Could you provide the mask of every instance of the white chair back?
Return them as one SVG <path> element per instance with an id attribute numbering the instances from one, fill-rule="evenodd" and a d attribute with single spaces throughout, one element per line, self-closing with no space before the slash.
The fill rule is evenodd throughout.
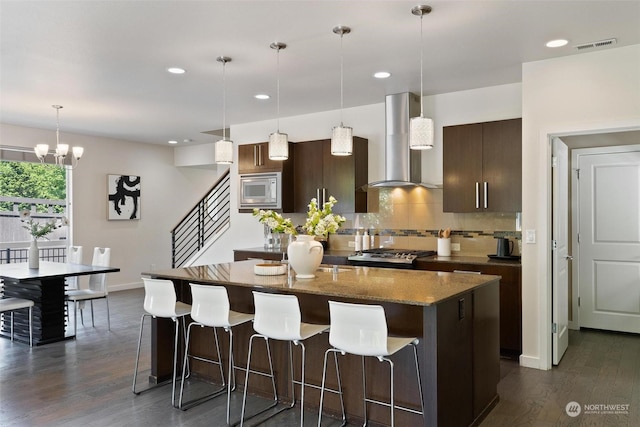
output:
<path id="1" fill-rule="evenodd" d="M 171 318 L 175 319 L 177 316 L 175 310 L 177 299 L 173 282 L 165 279 L 157 279 L 143 278 L 145 290 L 144 309 L 146 312 L 154 316 L 165 318 Z"/>
<path id="2" fill-rule="evenodd" d="M 270 294 L 253 291 L 255 309 L 254 330 L 258 333 L 273 339 L 282 340 L 297 340 L 301 339 L 300 328 L 301 330 L 301 316 L 298 299 L 293 295 Z"/>
<path id="3" fill-rule="evenodd" d="M 216 286 L 202 285 L 190 283 L 192 299 L 191 308 L 191 317 L 194 321 L 210 327 L 229 327 L 229 315 L 230 307 L 228 295 L 226 288 L 222 286 Z"/>
<path id="4" fill-rule="evenodd" d="M 330 327 L 329 342 L 334 347 L 352 354 L 367 356 L 378 356 L 387 354 L 387 341 L 388 333 L 385 313 L 383 307 L 379 305 L 366 305 L 329 301 L 330 317 Z"/>
<path id="5" fill-rule="evenodd" d="M 93 253 L 92 264 L 93 266 L 110 267 L 110 248 L 95 247 Z M 95 291 L 107 293 L 106 278 L 105 272 L 100 274 L 96 274 L 90 275 L 89 282 L 89 288 Z"/>
<path id="6" fill-rule="evenodd" d="M 82 264 L 83 254 L 83 246 L 69 246 L 67 253 L 67 263 L 78 264 Z M 79 289 L 78 282 L 78 276 L 73 276 L 65 278 L 65 282 L 69 288 L 74 289 Z"/>

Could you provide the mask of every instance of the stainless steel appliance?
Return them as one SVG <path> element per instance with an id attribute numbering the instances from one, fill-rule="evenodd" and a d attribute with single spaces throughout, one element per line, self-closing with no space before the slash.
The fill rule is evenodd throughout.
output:
<path id="1" fill-rule="evenodd" d="M 239 176 L 239 209 L 251 209 L 255 208 L 266 209 L 281 209 L 282 205 L 282 183 L 281 172 L 271 172 L 267 173 L 243 174 Z"/>
<path id="2" fill-rule="evenodd" d="M 349 263 L 356 266 L 365 266 L 378 267 L 397 268 L 412 269 L 415 265 L 415 260 L 420 257 L 426 257 L 436 255 L 436 251 L 428 250 L 412 250 L 389 248 L 378 248 L 374 249 L 366 250 L 352 255 L 348 257 Z"/>

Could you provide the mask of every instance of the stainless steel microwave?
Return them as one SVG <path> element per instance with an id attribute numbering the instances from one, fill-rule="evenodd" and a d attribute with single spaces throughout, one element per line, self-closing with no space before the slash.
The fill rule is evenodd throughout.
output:
<path id="1" fill-rule="evenodd" d="M 251 209 L 255 208 L 266 209 L 281 209 L 282 205 L 282 182 L 281 172 L 245 174 L 240 175 L 239 196 L 239 209 Z"/>

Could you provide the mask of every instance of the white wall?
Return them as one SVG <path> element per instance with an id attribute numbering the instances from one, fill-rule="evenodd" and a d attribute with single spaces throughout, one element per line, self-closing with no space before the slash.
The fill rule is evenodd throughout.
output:
<path id="1" fill-rule="evenodd" d="M 442 126 L 521 117 L 521 84 L 511 84 L 432 96 L 424 98 L 425 115 L 432 117 L 436 123 L 435 136 L 435 149 L 422 153 L 423 174 L 423 182 L 442 184 Z M 233 249 L 256 247 L 263 244 L 263 228 L 251 214 L 237 214 L 237 163 L 231 166 L 231 197 L 232 215 L 230 231 L 221 239 L 204 255 L 198 259 L 197 264 L 233 261 Z M 344 125 L 353 127 L 355 135 L 368 139 L 369 182 L 384 179 L 385 108 L 383 99 L 380 104 L 344 109 Z M 280 118 L 280 130 L 288 134 L 290 142 L 298 142 L 330 138 L 332 127 L 337 125 L 341 119 L 339 110 L 284 118 Z M 276 120 L 269 120 L 235 125 L 231 126 L 231 138 L 236 145 L 268 141 L 268 135 L 275 131 Z M 237 148 L 234 156 L 237 161 Z"/>
<path id="2" fill-rule="evenodd" d="M 522 249 L 523 271 L 523 354 L 520 361 L 522 365 L 548 370 L 551 366 L 550 332 L 551 328 L 551 296 L 550 292 L 551 274 L 551 222 L 550 135 L 563 135 L 589 132 L 594 133 L 616 129 L 640 128 L 640 45 L 580 54 L 549 60 L 523 64 L 523 237 L 526 230 L 536 230 L 537 244 L 524 244 Z"/>
<path id="3" fill-rule="evenodd" d="M 138 143 L 113 139 L 72 134 L 61 131 L 61 142 L 84 146 L 85 151 L 79 165 L 73 172 L 72 192 L 73 202 L 73 243 L 84 247 L 84 261 L 90 264 L 93 246 L 112 247 L 111 265 L 121 268 L 121 272 L 108 274 L 107 281 L 111 290 L 141 285 L 140 274 L 151 269 L 152 264 L 157 269 L 171 268 L 171 240 L 170 231 L 187 212 L 216 181 L 219 172 L 215 169 L 174 168 L 173 147 Z M 141 175 L 141 220 L 107 221 L 107 174 Z M 0 128 L 0 144 L 32 148 L 37 142 L 55 141 L 55 131 L 38 129 L 2 124 Z"/>

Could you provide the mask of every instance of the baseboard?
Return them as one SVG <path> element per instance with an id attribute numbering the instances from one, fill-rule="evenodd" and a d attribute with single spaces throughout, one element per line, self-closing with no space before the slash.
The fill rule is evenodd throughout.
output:
<path id="1" fill-rule="evenodd" d="M 520 355 L 519 362 L 520 366 L 537 369 L 545 370 L 547 369 L 542 368 L 540 359 L 538 357 L 534 357 L 522 355 Z"/>
<path id="2" fill-rule="evenodd" d="M 139 288 L 143 288 L 143 282 L 131 282 L 133 283 L 120 284 L 116 285 L 112 285 L 108 287 L 110 293 L 111 292 L 115 292 L 125 290 L 135 289 Z"/>

